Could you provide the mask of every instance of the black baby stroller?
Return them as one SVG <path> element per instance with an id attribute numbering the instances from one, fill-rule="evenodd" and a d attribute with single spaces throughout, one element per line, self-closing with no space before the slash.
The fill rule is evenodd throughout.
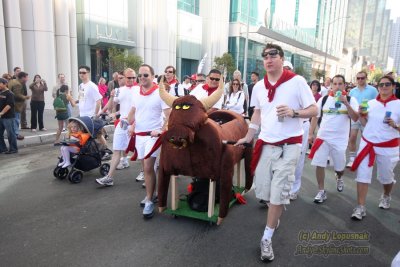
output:
<path id="1" fill-rule="evenodd" d="M 68 119 L 68 122 L 74 121 L 80 124 L 86 132 L 90 134 L 90 138 L 88 140 L 80 149 L 80 151 L 76 154 L 71 153 L 71 166 L 64 168 L 57 166 L 53 172 L 54 176 L 59 179 L 63 179 L 68 178 L 71 183 L 80 183 L 83 177 L 83 173 L 94 169 L 99 168 L 100 174 L 103 176 L 107 175 L 110 169 L 110 165 L 101 161 L 104 151 L 99 150 L 99 144 L 96 143 L 96 137 L 106 124 L 101 120 L 91 119 L 90 117 L 85 116 Z M 60 143 L 60 145 L 77 145 L 77 142 L 73 140 L 65 140 Z M 62 161 L 61 156 L 58 163 Z"/>

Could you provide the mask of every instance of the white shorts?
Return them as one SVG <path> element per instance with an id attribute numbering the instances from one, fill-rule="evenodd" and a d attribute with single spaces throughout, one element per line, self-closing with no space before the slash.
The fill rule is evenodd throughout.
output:
<path id="1" fill-rule="evenodd" d="M 327 165 L 328 158 L 330 155 L 332 161 L 333 161 L 334 170 L 337 171 L 342 171 L 345 169 L 346 161 L 346 150 L 339 150 L 328 143 L 329 142 L 324 141 L 317 151 L 316 151 L 312 160 L 311 165 L 315 166 L 324 167 L 324 169 Z"/>
<path id="2" fill-rule="evenodd" d="M 117 126 L 115 128 L 113 136 L 113 150 L 116 151 L 125 151 L 128 146 L 130 139 L 130 137 L 128 133 L 128 129 L 124 130 L 120 125 L 120 121 Z"/>
<path id="3" fill-rule="evenodd" d="M 145 156 L 150 152 L 154 145 L 158 137 L 144 136 L 138 136 L 137 134 L 136 138 L 136 142 L 135 146 L 138 154 L 138 159 L 144 159 Z M 160 149 L 159 147 L 151 156 L 152 157 L 157 157 L 159 153 Z"/>
<path id="4" fill-rule="evenodd" d="M 394 169 L 398 162 L 398 156 L 392 156 L 394 157 L 381 155 L 376 154 L 375 158 L 377 169 L 377 180 L 382 184 L 390 184 L 397 181 L 394 180 Z M 369 155 L 367 155 L 360 164 L 357 170 L 357 173 L 355 181 L 357 182 L 370 184 L 372 179 L 373 167 L 369 167 L 368 164 L 369 159 Z"/>
<path id="5" fill-rule="evenodd" d="M 267 201 L 269 200 L 271 204 L 277 205 L 286 204 L 290 204 L 289 193 L 295 179 L 294 173 L 301 150 L 301 144 L 297 144 L 293 145 L 276 146 L 268 145 L 264 145 L 262 150 L 260 159 L 256 168 L 254 180 L 256 197 Z"/>

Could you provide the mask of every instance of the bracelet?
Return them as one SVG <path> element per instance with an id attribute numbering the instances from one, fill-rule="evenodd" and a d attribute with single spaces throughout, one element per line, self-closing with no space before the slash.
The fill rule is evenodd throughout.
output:
<path id="1" fill-rule="evenodd" d="M 253 129 L 257 131 L 259 129 L 259 125 L 253 124 L 255 123 L 250 123 L 249 126 L 249 128 Z"/>

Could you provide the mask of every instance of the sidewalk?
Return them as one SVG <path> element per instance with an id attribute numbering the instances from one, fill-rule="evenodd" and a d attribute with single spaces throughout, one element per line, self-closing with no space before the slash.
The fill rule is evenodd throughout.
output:
<path id="1" fill-rule="evenodd" d="M 17 143 L 19 149 L 24 147 L 52 143 L 55 141 L 55 137 L 58 127 L 58 122 L 55 118 L 55 111 L 52 109 L 44 109 L 44 126 L 48 131 L 39 131 L 33 132 L 29 129 L 24 129 L 20 130 L 20 135 L 23 135 L 25 137 L 24 140 L 18 140 Z M 106 125 L 105 128 L 110 136 L 111 138 L 114 131 L 114 125 Z M 30 109 L 27 109 L 26 114 L 27 115 L 28 127 L 30 127 L 30 118 L 31 114 Z M 73 111 L 73 117 L 80 115 L 76 107 Z M 63 132 L 60 139 L 64 138 L 64 134 Z M 8 145 L 7 139 L 5 140 L 7 147 Z"/>

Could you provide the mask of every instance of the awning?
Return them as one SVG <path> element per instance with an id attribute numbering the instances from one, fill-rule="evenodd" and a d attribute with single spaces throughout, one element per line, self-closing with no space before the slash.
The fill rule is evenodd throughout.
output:
<path id="1" fill-rule="evenodd" d="M 127 49 L 135 48 L 136 44 L 134 41 L 130 41 L 114 39 L 103 37 L 99 37 L 97 38 L 90 38 L 89 37 L 88 42 L 90 46 L 103 47 L 107 47 L 114 46 L 118 48 Z"/>

